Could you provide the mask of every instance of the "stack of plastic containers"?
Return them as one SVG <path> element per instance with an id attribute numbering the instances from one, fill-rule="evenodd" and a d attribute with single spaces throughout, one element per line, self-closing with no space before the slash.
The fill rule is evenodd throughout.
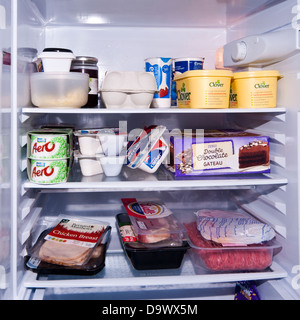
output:
<path id="1" fill-rule="evenodd" d="M 121 154 L 127 139 L 127 134 L 119 132 L 119 129 L 115 128 L 104 128 L 102 129 L 91 129 L 77 130 L 74 134 L 78 137 L 79 149 L 75 153 L 75 157 L 78 158 L 82 174 L 85 176 L 91 176 L 103 173 L 107 176 L 116 176 L 120 174 L 123 165 L 125 161 L 125 155 Z"/>
<path id="2" fill-rule="evenodd" d="M 41 54 L 39 55 L 37 60 L 40 64 L 39 72 L 36 72 L 31 75 L 31 100 L 34 105 L 41 108 L 79 108 L 85 105 L 88 101 L 89 83 L 89 75 L 85 73 L 78 73 L 70 72 L 71 62 L 75 57 L 71 50 L 62 48 L 45 48 Z"/>
<path id="3" fill-rule="evenodd" d="M 75 150 L 75 156 L 79 161 L 80 166 L 81 170 L 83 176 L 92 176 L 103 173 L 103 170 L 101 164 L 97 158 L 96 154 L 103 154 L 102 147 L 97 135 L 100 129 L 86 129 L 82 130 L 78 130 L 73 134 L 77 137 L 79 146 L 79 150 Z"/>
<path id="4" fill-rule="evenodd" d="M 72 129 L 52 129 L 42 129 L 31 131 L 27 133 L 27 166 L 28 176 L 31 182 L 43 184 L 49 184 L 66 182 L 67 180 L 71 163 L 73 146 L 72 143 Z"/>

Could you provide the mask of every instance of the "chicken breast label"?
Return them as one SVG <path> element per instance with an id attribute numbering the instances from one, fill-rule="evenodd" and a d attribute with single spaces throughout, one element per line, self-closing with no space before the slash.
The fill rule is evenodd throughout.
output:
<path id="1" fill-rule="evenodd" d="M 98 242 L 107 225 L 86 223 L 81 221 L 65 219 L 63 219 L 46 235 L 45 240 L 52 241 L 63 244 L 71 244 L 90 248 L 94 247 L 97 242 Z"/>

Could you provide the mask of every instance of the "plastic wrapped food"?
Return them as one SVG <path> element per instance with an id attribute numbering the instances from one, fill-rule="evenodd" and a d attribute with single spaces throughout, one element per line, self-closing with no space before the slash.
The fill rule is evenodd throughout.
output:
<path id="1" fill-rule="evenodd" d="M 161 126 L 150 126 L 141 130 L 136 140 L 128 147 L 127 154 L 127 166 L 133 169 L 139 168 L 144 171 L 149 173 L 153 173 L 157 171 L 157 170 L 166 158 L 169 152 L 169 148 L 167 143 L 163 136 L 163 135 L 167 127 Z"/>
<path id="2" fill-rule="evenodd" d="M 66 266 L 79 266 L 87 263 L 99 244 L 104 233 L 109 226 L 97 221 L 84 220 L 73 217 L 60 217 L 59 222 L 55 224 L 53 228 L 42 238 L 37 243 L 31 251 L 31 256 L 48 263 Z"/>
<path id="3" fill-rule="evenodd" d="M 220 244 L 204 239 L 198 230 L 196 221 L 185 223 L 184 224 L 191 248 L 189 251 L 194 266 L 197 272 L 201 273 L 203 268 L 213 272 L 220 271 L 224 272 L 251 271 L 261 271 L 272 265 L 273 256 L 282 248 L 273 240 L 263 244 L 250 245 L 244 246 L 234 246 L 232 247 L 228 246 L 224 247 Z"/>
<path id="4" fill-rule="evenodd" d="M 182 241 L 180 244 L 174 245 L 174 242 L 166 240 L 161 242 L 158 248 L 156 244 L 146 243 L 142 243 L 138 241 L 134 233 L 128 214 L 118 214 L 116 217 L 117 227 L 121 242 L 123 248 L 135 269 L 142 270 L 178 268 L 181 266 L 182 260 L 186 252 L 189 248 L 187 241 Z"/>
<path id="5" fill-rule="evenodd" d="M 228 245 L 244 245 L 261 243 L 273 239 L 275 236 L 275 232 L 272 227 L 255 219 L 254 218 L 236 211 L 208 210 L 204 209 L 196 212 L 197 218 L 197 228 L 202 236 L 207 240 L 211 240 L 217 243 L 221 243 L 223 246 Z"/>
<path id="6" fill-rule="evenodd" d="M 104 268 L 105 264 L 106 251 L 109 243 L 111 232 L 111 227 L 107 227 L 100 242 L 98 243 L 88 261 L 84 265 L 76 266 L 67 266 L 49 263 L 41 260 L 33 256 L 27 255 L 24 258 L 25 262 L 25 266 L 34 272 L 41 274 L 49 274 L 82 275 L 93 275 L 99 272 Z M 40 245 L 42 243 L 42 239 L 52 230 L 50 229 L 45 229 L 40 235 L 36 242 L 35 247 Z"/>
<path id="7" fill-rule="evenodd" d="M 254 281 L 239 281 L 241 282 L 237 282 L 235 290 L 234 300 L 261 300 L 256 286 Z"/>
<path id="8" fill-rule="evenodd" d="M 123 203 L 132 223 L 133 229 L 138 241 L 142 243 L 159 243 L 166 240 L 180 246 L 183 238 L 183 230 L 170 210 L 161 202 L 156 200 L 152 201 L 148 200 L 149 201 L 138 200 L 134 198 L 130 198 L 128 199 L 122 199 Z"/>

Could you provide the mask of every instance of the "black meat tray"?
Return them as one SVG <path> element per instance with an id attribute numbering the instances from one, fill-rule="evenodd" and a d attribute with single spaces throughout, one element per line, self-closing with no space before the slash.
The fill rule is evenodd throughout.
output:
<path id="1" fill-rule="evenodd" d="M 30 257 L 32 256 L 28 255 L 24 256 L 24 261 L 26 269 L 29 269 L 36 273 L 41 274 L 47 274 L 70 275 L 93 275 L 98 273 L 104 268 L 105 264 L 105 260 L 106 252 L 108 246 L 111 230 L 110 225 L 105 232 L 102 242 L 97 246 L 101 248 L 101 254 L 97 257 L 91 257 L 87 263 L 83 265 L 79 266 L 65 266 L 54 264 L 48 263 L 41 260 L 37 266 L 29 264 Z M 41 233 L 35 244 L 33 250 L 38 243 L 42 239 L 53 229 L 49 228 Z"/>
<path id="2" fill-rule="evenodd" d="M 116 215 L 116 220 L 117 228 L 121 243 L 125 252 L 130 260 L 133 267 L 138 270 L 168 269 L 175 269 L 180 267 L 185 253 L 190 247 L 187 241 L 183 241 L 182 246 L 164 246 L 156 248 L 146 247 L 142 247 L 143 245 L 141 243 L 135 242 L 142 245 L 141 248 L 136 248 L 128 242 L 123 243 L 119 228 L 119 224 L 130 224 L 130 219 L 128 214 L 121 213 Z"/>

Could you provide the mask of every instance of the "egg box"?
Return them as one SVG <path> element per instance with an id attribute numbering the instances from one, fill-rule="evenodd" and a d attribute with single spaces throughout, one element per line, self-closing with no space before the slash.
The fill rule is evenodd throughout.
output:
<path id="1" fill-rule="evenodd" d="M 135 72 L 131 71 L 127 72 L 107 71 L 100 90 L 100 96 L 105 105 L 106 108 L 111 109 L 145 109 L 149 108 L 157 89 L 156 81 L 153 74 L 148 72 Z"/>

